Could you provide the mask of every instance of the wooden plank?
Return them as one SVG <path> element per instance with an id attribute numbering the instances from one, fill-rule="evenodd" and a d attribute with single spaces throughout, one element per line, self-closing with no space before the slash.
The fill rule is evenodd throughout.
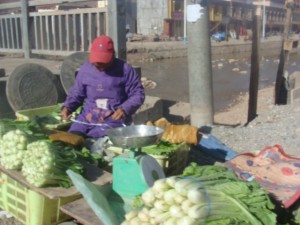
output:
<path id="1" fill-rule="evenodd" d="M 69 187 L 71 188 L 51 187 L 37 188 L 30 184 L 25 180 L 25 178 L 20 171 L 8 170 L 0 166 L 0 170 L 25 186 L 30 189 L 50 199 L 57 199 L 63 197 L 67 197 L 80 194 L 78 191 L 75 186 Z M 107 184 L 112 182 L 112 177 L 111 173 L 105 171 L 95 166 L 85 164 L 85 172 L 84 177 L 91 182 L 97 185 L 102 185 Z"/>
<path id="2" fill-rule="evenodd" d="M 77 220 L 80 223 L 84 225 L 104 225 L 99 219 L 87 203 L 85 199 L 81 198 L 70 203 L 64 205 L 60 207 L 61 211 L 73 218 Z"/>
<path id="3" fill-rule="evenodd" d="M 253 35 L 252 42 L 251 63 L 250 79 L 249 92 L 248 113 L 247 123 L 251 122 L 257 115 L 257 106 L 258 90 L 259 82 L 260 70 L 259 66 L 260 58 L 260 40 L 261 34 L 260 36 L 261 16 L 259 15 L 255 15 L 253 21 Z"/>

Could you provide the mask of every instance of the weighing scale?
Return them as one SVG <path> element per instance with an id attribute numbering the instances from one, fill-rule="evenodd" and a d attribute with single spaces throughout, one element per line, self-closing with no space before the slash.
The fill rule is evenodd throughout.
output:
<path id="1" fill-rule="evenodd" d="M 124 127 L 110 129 L 107 134 L 114 145 L 123 149 L 122 154 L 114 158 L 112 164 L 113 187 L 113 191 L 122 197 L 127 198 L 133 198 L 138 195 L 144 193 L 158 179 L 164 178 L 165 176 L 163 169 L 154 158 L 141 152 L 141 148 L 146 146 L 155 144 L 161 137 L 164 130 L 156 126 L 138 125 L 133 125 Z M 131 149 L 125 153 L 125 149 Z"/>

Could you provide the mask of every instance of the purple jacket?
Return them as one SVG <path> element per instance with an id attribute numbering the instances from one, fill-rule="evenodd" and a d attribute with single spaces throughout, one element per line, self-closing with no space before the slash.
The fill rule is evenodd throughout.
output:
<path id="1" fill-rule="evenodd" d="M 64 104 L 68 109 L 69 111 L 73 112 L 80 106 L 84 104 L 81 112 L 76 119 L 83 122 L 88 122 L 85 117 L 89 116 L 92 120 L 91 123 L 100 123 L 104 121 L 104 124 L 108 124 L 110 126 L 97 126 L 74 123 L 71 125 L 70 132 L 82 132 L 88 137 L 101 137 L 106 135 L 106 131 L 110 127 L 118 127 L 122 126 L 122 122 L 129 124 L 133 121 L 131 115 L 135 113 L 138 108 L 143 104 L 145 97 L 144 89 L 142 85 L 140 77 L 132 66 L 121 60 L 116 58 L 108 69 L 104 71 L 97 70 L 91 63 L 87 62 L 82 65 L 77 75 L 73 87 L 71 88 Z M 122 107 L 126 113 L 126 118 L 121 121 L 113 121 L 110 117 L 104 118 L 120 107 Z"/>

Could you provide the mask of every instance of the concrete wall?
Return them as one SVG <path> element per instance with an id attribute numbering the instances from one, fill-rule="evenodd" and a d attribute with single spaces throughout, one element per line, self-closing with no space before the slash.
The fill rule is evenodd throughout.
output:
<path id="1" fill-rule="evenodd" d="M 167 18 L 168 14 L 168 1 L 166 0 L 153 0 L 149 1 L 143 0 L 137 0 L 137 33 L 145 35 L 162 34 L 164 30 L 164 19 Z"/>

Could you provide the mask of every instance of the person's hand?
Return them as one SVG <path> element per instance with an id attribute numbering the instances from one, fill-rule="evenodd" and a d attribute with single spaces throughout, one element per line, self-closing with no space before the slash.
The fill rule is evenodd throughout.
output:
<path id="1" fill-rule="evenodd" d="M 72 114 L 67 108 L 68 107 L 63 107 L 60 113 L 61 118 L 64 120 L 69 120 L 71 118 Z"/>
<path id="2" fill-rule="evenodd" d="M 119 108 L 112 114 L 111 118 L 114 120 L 119 120 L 125 117 L 126 114 L 124 110 L 125 109 Z"/>
<path id="3" fill-rule="evenodd" d="M 92 121 L 92 113 L 88 113 L 85 117 L 85 118 L 90 124 Z"/>

